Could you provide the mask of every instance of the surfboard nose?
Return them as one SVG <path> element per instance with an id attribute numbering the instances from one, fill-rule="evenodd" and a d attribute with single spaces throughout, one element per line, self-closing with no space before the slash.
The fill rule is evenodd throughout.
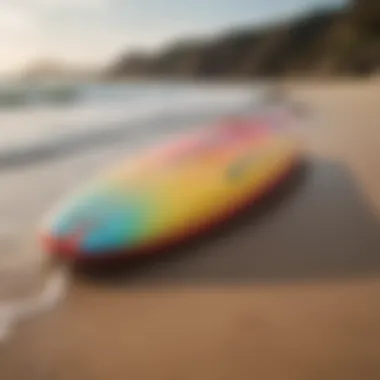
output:
<path id="1" fill-rule="evenodd" d="M 95 197 L 90 197 L 74 203 L 67 209 L 58 212 L 48 225 L 43 240 L 43 246 L 53 255 L 71 258 L 79 257 L 84 258 L 98 257 L 122 250 L 128 251 L 142 236 L 145 230 L 147 217 L 146 212 L 146 207 L 135 197 L 118 198 L 106 192 L 102 192 Z"/>
<path id="2" fill-rule="evenodd" d="M 88 215 L 88 208 L 79 203 L 65 211 L 64 213 L 59 213 L 53 218 L 49 224 L 43 231 L 41 235 L 42 243 L 44 247 L 51 255 L 69 258 L 74 258 L 83 254 L 83 241 L 87 234 L 97 226 L 96 220 Z"/>

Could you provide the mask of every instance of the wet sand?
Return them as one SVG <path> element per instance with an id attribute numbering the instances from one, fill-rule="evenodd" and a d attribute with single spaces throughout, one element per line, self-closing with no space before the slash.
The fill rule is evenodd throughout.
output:
<path id="1" fill-rule="evenodd" d="M 380 375 L 380 354 L 378 347 L 380 336 L 380 242 L 379 225 L 380 199 L 380 177 L 378 170 L 380 141 L 379 118 L 380 82 L 360 83 L 301 84 L 291 85 L 292 97 L 309 103 L 315 118 L 314 123 L 299 132 L 307 148 L 307 160 L 280 189 L 264 200 L 259 207 L 251 210 L 213 234 L 163 257 L 141 261 L 117 271 L 77 270 L 67 302 L 53 312 L 20 327 L 11 341 L 0 349 L 0 378 L 5 380 L 76 379 L 246 379 L 378 379 Z"/>

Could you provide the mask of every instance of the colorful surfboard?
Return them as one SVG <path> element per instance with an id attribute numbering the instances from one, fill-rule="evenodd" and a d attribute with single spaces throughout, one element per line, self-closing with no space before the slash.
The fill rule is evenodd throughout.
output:
<path id="1" fill-rule="evenodd" d="M 72 259 L 105 258 L 121 255 L 131 255 L 167 246 L 191 237 L 229 218 L 239 210 L 249 205 L 284 178 L 299 158 L 298 145 L 289 135 L 258 119 L 247 119 L 228 120 L 204 130 L 187 134 L 170 142 L 137 154 L 127 159 L 114 169 L 94 181 L 62 204 L 44 226 L 42 233 L 43 245 L 50 254 Z"/>

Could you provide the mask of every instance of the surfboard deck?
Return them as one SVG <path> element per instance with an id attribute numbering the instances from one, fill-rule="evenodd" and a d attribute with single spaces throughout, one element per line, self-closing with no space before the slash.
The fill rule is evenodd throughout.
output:
<path id="1" fill-rule="evenodd" d="M 54 256 L 70 259 L 102 259 L 153 252 L 188 239 L 209 229 L 230 218 L 236 213 L 253 203 L 282 180 L 297 162 L 300 155 L 297 142 L 286 134 L 280 133 L 261 121 L 249 118 L 228 121 L 198 132 L 188 133 L 169 142 L 139 153 L 127 159 L 105 174 L 94 180 L 59 206 L 42 229 L 42 242 L 45 250 Z"/>

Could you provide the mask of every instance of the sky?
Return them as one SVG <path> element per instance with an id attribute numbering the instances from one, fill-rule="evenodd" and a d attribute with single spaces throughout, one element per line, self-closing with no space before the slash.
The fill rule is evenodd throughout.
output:
<path id="1" fill-rule="evenodd" d="M 313 8 L 344 5 L 347 1 L 341 0 L 0 0 L 0 73 L 4 73 L 17 71 L 32 63 L 41 59 L 50 59 L 82 66 L 94 67 L 104 65 L 122 53 L 137 49 L 155 50 L 167 43 L 180 38 L 214 34 L 231 27 L 259 24 L 280 18 L 286 18 Z"/>

